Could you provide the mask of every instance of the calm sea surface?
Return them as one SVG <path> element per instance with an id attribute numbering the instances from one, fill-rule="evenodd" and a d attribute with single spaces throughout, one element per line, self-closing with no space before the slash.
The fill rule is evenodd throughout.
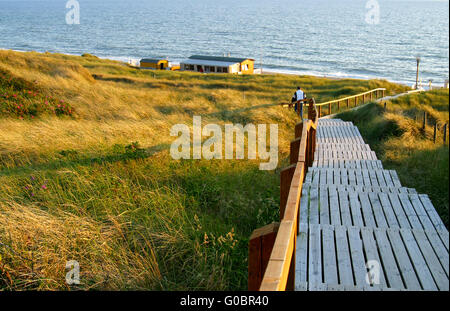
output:
<path id="1" fill-rule="evenodd" d="M 442 83 L 449 75 L 449 1 L 397 1 L 379 0 L 379 24 L 366 23 L 366 17 L 371 11 L 365 7 L 368 1 L 354 0 L 201 0 L 78 0 L 80 7 L 80 25 L 66 25 L 66 0 L 0 0 L 0 48 L 25 51 L 36 50 L 74 54 L 91 53 L 101 57 L 124 60 L 163 56 L 177 62 L 193 54 L 222 55 L 253 57 L 267 70 L 292 73 L 363 78 L 383 78 L 412 85 L 415 79 L 415 56 L 421 56 L 421 78 L 423 82 L 433 79 L 434 83 Z"/>

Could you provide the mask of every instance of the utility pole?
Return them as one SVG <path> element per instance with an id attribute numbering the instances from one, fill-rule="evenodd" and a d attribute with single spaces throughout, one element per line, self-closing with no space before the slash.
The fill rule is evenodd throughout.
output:
<path id="1" fill-rule="evenodd" d="M 419 56 L 417 56 L 416 59 L 417 68 L 416 71 L 416 82 L 415 89 L 418 89 L 419 73 L 419 66 L 420 60 L 421 60 Z"/>

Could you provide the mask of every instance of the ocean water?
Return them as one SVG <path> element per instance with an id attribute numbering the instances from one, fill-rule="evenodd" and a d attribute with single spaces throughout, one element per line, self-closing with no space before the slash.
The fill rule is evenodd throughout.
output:
<path id="1" fill-rule="evenodd" d="M 421 56 L 420 77 L 425 82 L 433 78 L 433 84 L 442 84 L 449 76 L 449 1 L 339 0 L 124 0 L 78 0 L 80 7 L 80 25 L 70 25 L 66 24 L 66 0 L 0 0 L 0 48 L 24 51 L 46 51 L 73 54 L 91 53 L 101 57 L 127 61 L 147 57 L 167 57 L 175 63 L 193 54 L 222 55 L 229 53 L 233 56 L 252 57 L 267 71 L 273 71 L 326 76 L 364 78 L 382 78 L 411 85 L 415 80 L 416 56 Z M 374 2 L 379 6 L 379 23 L 367 23 L 366 18 L 374 10 L 365 6 Z"/>

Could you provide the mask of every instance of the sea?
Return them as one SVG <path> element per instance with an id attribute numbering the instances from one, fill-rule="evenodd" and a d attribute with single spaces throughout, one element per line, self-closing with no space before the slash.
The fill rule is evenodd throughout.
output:
<path id="1" fill-rule="evenodd" d="M 22 0 L 0 0 L 0 48 L 21 51 L 53 52 L 78 55 L 89 53 L 104 58 L 133 62 L 143 58 L 162 57 L 176 63 L 194 54 L 221 56 L 247 57 L 255 59 L 256 67 L 262 67 L 264 72 L 274 72 L 344 78 L 378 78 L 411 85 L 415 82 L 417 63 L 419 57 L 419 76 L 422 83 L 444 84 L 449 76 L 449 1 L 416 0 L 233 0 Z"/>

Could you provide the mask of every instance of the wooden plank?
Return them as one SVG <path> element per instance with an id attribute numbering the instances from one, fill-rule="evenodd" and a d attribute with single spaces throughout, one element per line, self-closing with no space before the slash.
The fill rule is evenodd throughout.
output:
<path id="1" fill-rule="evenodd" d="M 376 228 L 375 227 L 374 232 L 380 256 L 381 261 L 384 268 L 386 272 L 386 276 L 389 287 L 402 289 L 405 288 L 402 279 L 401 274 L 396 262 L 395 257 L 391 248 L 390 243 L 387 237 L 386 233 L 386 229 Z"/>
<path id="2" fill-rule="evenodd" d="M 386 229 L 387 233 L 392 245 L 394 255 L 396 259 L 406 285 L 407 290 L 421 290 L 421 287 L 409 258 L 408 254 L 404 246 L 398 230 L 394 229 Z"/>
<path id="3" fill-rule="evenodd" d="M 354 285 L 352 268 L 350 256 L 347 239 L 347 233 L 345 227 L 340 226 L 336 226 L 335 229 L 336 244 L 337 256 L 338 268 L 339 272 L 340 284 L 345 285 L 349 285 L 353 286 Z"/>
<path id="4" fill-rule="evenodd" d="M 411 204 L 413 207 L 422 225 L 425 230 L 433 230 L 434 226 L 424 208 L 417 194 L 410 194 L 409 197 Z"/>
<path id="5" fill-rule="evenodd" d="M 407 250 L 415 269 L 417 275 L 419 279 L 424 290 L 437 290 L 436 284 L 435 284 L 431 273 L 422 255 L 413 235 L 411 230 L 405 229 L 401 229 L 400 232 Z"/>
<path id="6" fill-rule="evenodd" d="M 332 225 L 341 225 L 341 221 L 339 205 L 338 196 L 337 192 L 336 187 L 332 186 L 329 186 L 329 196 L 330 216 L 330 220 Z"/>
<path id="7" fill-rule="evenodd" d="M 361 206 L 356 192 L 350 190 L 349 195 L 350 207 L 354 226 L 364 227 L 364 223 L 361 211 Z"/>
<path id="8" fill-rule="evenodd" d="M 313 224 L 318 224 L 319 222 L 319 198 L 318 187 L 314 187 L 316 186 L 310 188 L 310 197 L 309 195 L 310 201 L 309 212 L 308 219 L 308 223 Z"/>
<path id="9" fill-rule="evenodd" d="M 425 233 L 431 245 L 447 275 L 448 277 L 449 275 L 449 254 L 448 250 L 438 235 L 436 231 L 425 231 Z"/>
<path id="10" fill-rule="evenodd" d="M 302 194 L 300 202 L 299 217 L 299 222 L 302 223 L 308 223 L 309 203 L 310 202 L 309 197 L 310 190 L 313 186 L 308 185 L 304 183 L 302 190 Z"/>
<path id="11" fill-rule="evenodd" d="M 368 197 L 368 195 L 369 194 L 360 192 L 358 195 L 361 203 L 361 206 L 363 214 L 364 221 L 366 226 L 368 227 L 372 227 L 372 228 L 376 227 L 376 224 L 372 209 L 372 207 Z"/>
<path id="12" fill-rule="evenodd" d="M 381 206 L 381 203 L 378 197 L 378 194 L 372 192 L 367 195 L 369 195 L 369 199 L 373 208 L 373 211 L 377 225 L 377 227 L 384 228 L 388 228 L 387 222 Z"/>
<path id="13" fill-rule="evenodd" d="M 359 233 L 359 228 L 355 227 L 349 227 L 348 230 L 348 235 L 350 247 L 350 252 L 352 260 L 352 264 L 355 278 L 356 286 L 363 286 L 367 284 L 366 279 L 366 266 L 363 252 L 362 243 Z"/>
<path id="14" fill-rule="evenodd" d="M 395 215 L 395 214 L 389 200 L 388 194 L 384 192 L 379 192 L 378 195 L 383 210 L 385 215 L 388 226 L 392 228 L 398 228 L 400 227 Z"/>
<path id="15" fill-rule="evenodd" d="M 392 207 L 398 221 L 400 227 L 409 229 L 412 228 L 405 213 L 401 204 L 398 197 L 398 193 L 389 193 L 388 196 Z"/>
<path id="16" fill-rule="evenodd" d="M 323 266 L 324 282 L 328 284 L 338 284 L 337 264 L 336 257 L 334 235 L 334 231 L 332 226 L 326 225 L 322 227 L 323 255 Z"/>
<path id="17" fill-rule="evenodd" d="M 394 183 L 391 176 L 390 172 L 386 170 L 382 170 L 383 174 L 386 184 L 387 187 L 394 187 Z"/>
<path id="18" fill-rule="evenodd" d="M 401 187 L 401 184 L 396 171 L 394 170 L 389 170 L 389 172 L 391 175 L 391 177 L 393 181 L 395 187 Z"/>
<path id="19" fill-rule="evenodd" d="M 340 191 L 338 192 L 339 198 L 339 202 L 341 215 L 342 225 L 347 226 L 352 226 L 352 222 L 349 205 L 348 198 L 348 193 L 345 191 Z"/>
<path id="20" fill-rule="evenodd" d="M 440 290 L 449 291 L 449 285 L 448 270 L 446 274 L 446 272 L 443 268 L 432 247 L 424 231 L 418 230 L 413 230 L 414 237 L 422 253 L 430 271 L 432 274 L 438 288 Z M 448 268 L 448 261 L 446 267 Z"/>
<path id="21" fill-rule="evenodd" d="M 400 193 L 398 197 L 402 205 L 404 211 L 412 227 L 412 228 L 417 229 L 423 229 L 423 228 L 415 211 L 409 200 L 409 198 L 407 194 Z"/>
<path id="22" fill-rule="evenodd" d="M 382 262 L 378 253 L 378 249 L 373 235 L 373 228 L 362 227 L 361 230 L 361 234 L 365 251 L 367 262 L 374 261 L 378 263 L 378 268 L 381 269 L 377 272 L 375 271 L 373 272 L 378 274 L 373 276 L 376 278 L 372 280 L 371 276 L 370 271 L 366 274 L 370 275 L 369 280 L 373 285 L 380 285 L 385 288 L 387 285 L 383 269 Z"/>
<path id="23" fill-rule="evenodd" d="M 330 224 L 330 219 L 329 204 L 328 187 L 321 187 L 319 190 L 320 201 L 320 205 L 319 218 L 320 224 Z"/>
<path id="24" fill-rule="evenodd" d="M 444 224 L 436 211 L 436 210 L 432 204 L 428 196 L 424 194 L 420 194 L 419 197 L 424 207 L 424 208 L 433 224 L 433 225 L 437 231 L 443 231 L 443 232 L 447 231 L 447 230 Z"/>
<path id="25" fill-rule="evenodd" d="M 308 223 L 299 223 L 299 234 L 297 238 L 296 261 L 296 278 L 295 280 L 296 284 L 296 288 L 304 288 L 308 280 L 308 258 Z"/>
<path id="26" fill-rule="evenodd" d="M 319 225 L 309 224 L 309 258 L 308 265 L 309 275 L 308 282 L 309 286 L 315 286 L 322 283 L 322 273 L 321 238 L 320 229 Z"/>

